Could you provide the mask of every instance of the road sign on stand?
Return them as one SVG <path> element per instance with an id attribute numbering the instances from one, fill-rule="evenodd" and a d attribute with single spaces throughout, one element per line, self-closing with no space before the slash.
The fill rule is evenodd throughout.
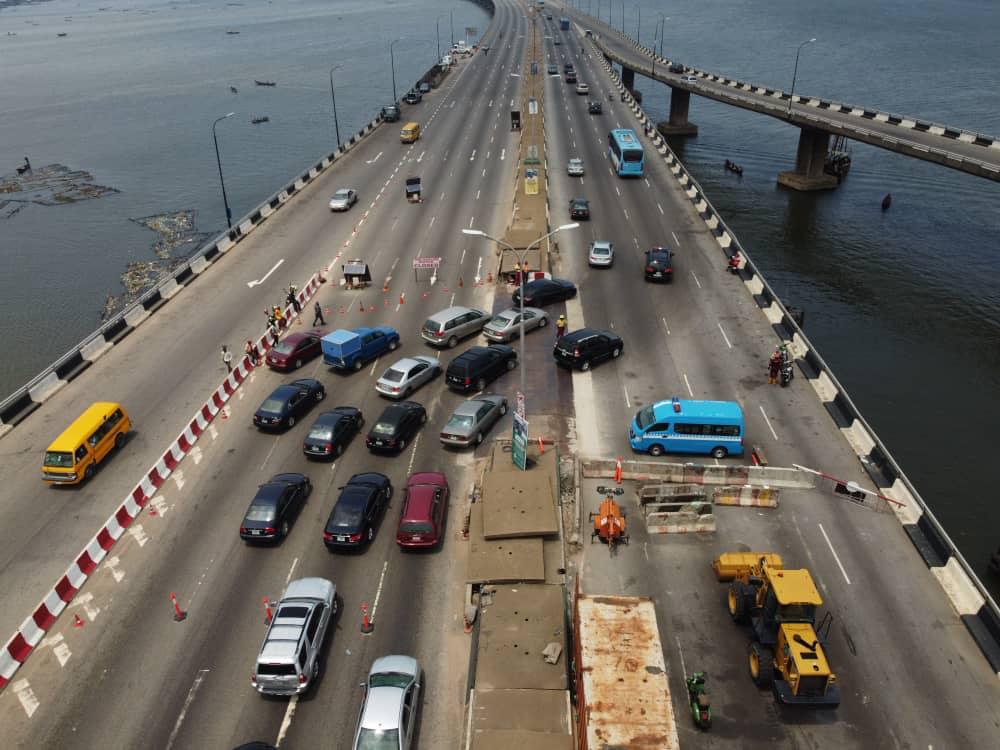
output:
<path id="1" fill-rule="evenodd" d="M 526 457 L 528 438 L 528 421 L 516 413 L 513 416 L 512 441 L 512 459 L 514 464 L 521 470 L 526 470 Z"/>

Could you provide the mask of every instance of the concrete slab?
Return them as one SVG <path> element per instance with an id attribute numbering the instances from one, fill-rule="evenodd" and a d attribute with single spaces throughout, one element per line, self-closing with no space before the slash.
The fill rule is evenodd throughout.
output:
<path id="1" fill-rule="evenodd" d="M 481 609 L 475 679 L 476 689 L 506 689 L 529 688 L 548 690 L 564 690 L 568 688 L 565 651 L 556 665 L 547 664 L 542 657 L 542 650 L 551 642 L 565 643 L 566 627 L 562 586 L 542 584 L 491 585 L 492 594 Z"/>
<path id="2" fill-rule="evenodd" d="M 530 733 L 563 734 L 572 737 L 573 725 L 568 691 L 559 690 L 517 689 L 503 689 L 497 690 L 475 689 L 471 714 L 471 727 L 474 733 L 495 730 L 503 730 Z"/>
<path id="3" fill-rule="evenodd" d="M 482 488 L 483 522 L 483 536 L 487 539 L 496 539 L 533 536 L 550 536 L 558 533 L 558 520 L 556 514 L 556 504 L 550 475 L 545 466 L 537 466 L 528 471 L 502 472 L 490 472 L 485 475 Z"/>
<path id="4" fill-rule="evenodd" d="M 544 582 L 548 584 L 565 584 L 566 580 L 565 561 L 562 542 L 559 538 L 543 539 Z"/>
<path id="5" fill-rule="evenodd" d="M 470 746 L 470 750 L 537 750 L 575 750 L 576 747 L 571 736 L 557 735 L 545 733 L 536 733 L 520 731 L 488 730 L 481 732 L 474 732 Z"/>
<path id="6" fill-rule="evenodd" d="M 545 578 L 545 572 L 542 540 L 538 538 L 522 539 L 507 539 L 488 541 L 483 538 L 483 517 L 482 503 L 473 503 L 472 508 L 470 526 L 470 545 L 466 577 L 467 583 L 482 583 L 487 582 L 502 583 L 523 581 L 542 582 Z"/>

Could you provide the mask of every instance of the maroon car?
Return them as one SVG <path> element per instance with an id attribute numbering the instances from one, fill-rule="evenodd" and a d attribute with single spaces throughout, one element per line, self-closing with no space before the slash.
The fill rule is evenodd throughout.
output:
<path id="1" fill-rule="evenodd" d="M 449 499 L 449 489 L 446 477 L 442 473 L 434 472 L 412 473 L 407 482 L 404 494 L 402 511 L 396 537 L 397 544 L 403 548 L 426 548 L 436 546 L 444 537 L 446 511 Z"/>
<path id="2" fill-rule="evenodd" d="M 321 338 L 326 335 L 326 331 L 318 329 L 306 331 L 289 333 L 275 346 L 266 354 L 266 364 L 272 369 L 286 372 L 299 368 L 305 363 L 321 354 Z"/>

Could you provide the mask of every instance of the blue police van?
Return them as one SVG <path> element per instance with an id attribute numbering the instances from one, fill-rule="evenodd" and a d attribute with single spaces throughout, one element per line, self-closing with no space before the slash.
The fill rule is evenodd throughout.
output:
<path id="1" fill-rule="evenodd" d="M 744 415 L 738 403 L 725 401 L 684 400 L 675 398 L 652 404 L 637 412 L 630 425 L 629 434 L 630 445 L 635 450 L 658 456 L 668 453 L 685 453 L 710 455 L 716 459 L 743 455 Z"/>

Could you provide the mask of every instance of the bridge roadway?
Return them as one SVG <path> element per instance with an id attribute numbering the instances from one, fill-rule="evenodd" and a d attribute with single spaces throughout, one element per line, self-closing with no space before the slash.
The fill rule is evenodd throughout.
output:
<path id="1" fill-rule="evenodd" d="M 1000 181 L 1000 145 L 987 136 L 981 138 L 960 128 L 927 123 L 930 129 L 924 129 L 918 117 L 892 115 L 889 121 L 875 118 L 879 110 L 862 108 L 865 115 L 838 110 L 798 102 L 806 95 L 797 94 L 789 112 L 788 97 L 781 98 L 782 91 L 758 86 L 740 89 L 723 81 L 729 77 L 700 70 L 696 84 L 683 81 L 684 74 L 670 73 L 666 65 L 655 63 L 650 55 L 634 46 L 631 40 L 606 23 L 562 3 L 555 13 L 572 16 L 583 28 L 591 28 L 600 35 L 598 43 L 609 51 L 616 62 L 625 65 L 637 73 L 680 90 L 776 118 L 800 127 L 821 130 L 909 156 L 929 161 L 995 181 Z M 822 97 L 808 97 L 818 102 Z"/>
<path id="2" fill-rule="evenodd" d="M 859 507 L 834 496 L 829 485 L 811 492 L 785 492 L 779 509 L 716 508 L 718 531 L 709 538 L 646 536 L 638 510 L 627 500 L 633 540 L 611 560 L 605 547 L 587 544 L 576 562 L 586 592 L 654 596 L 682 747 L 774 748 L 988 747 L 996 744 L 1000 684 L 892 514 Z M 608 128 L 637 126 L 623 103 L 608 101 L 608 78 L 597 57 L 579 58 L 579 43 L 557 46 L 548 41 L 548 57 L 560 65 L 572 60 L 592 95 L 580 96 L 558 76 L 551 76 L 545 101 L 552 223 L 564 222 L 569 198 L 580 196 L 590 200 L 592 219 L 560 239 L 562 274 L 580 284 L 579 302 L 567 305 L 570 328 L 586 325 L 617 330 L 626 341 L 624 358 L 572 377 L 578 454 L 630 457 L 626 420 L 644 405 L 668 397 L 737 399 L 744 407 L 749 442 L 761 444 L 773 466 L 807 465 L 871 486 L 855 456 L 805 379 L 798 378 L 786 389 L 766 384 L 766 359 L 776 343 L 773 331 L 737 278 L 724 272 L 724 256 L 663 162 L 647 142 L 646 178 L 626 181 L 612 175 L 606 155 Z M 778 711 L 769 696 L 752 685 L 746 669 L 745 637 L 725 613 L 725 587 L 715 581 L 707 563 L 722 550 L 778 550 L 791 565 L 809 567 L 834 618 L 829 653 L 843 689 L 843 703 L 835 714 Z M 708 670 L 714 708 L 711 741 L 692 727 L 686 712 L 684 670 Z M 665 286 L 642 283 L 642 250 L 656 243 L 676 247 L 674 284 Z M 613 270 L 589 269 L 585 259 L 589 240 L 613 240 L 617 254 Z M 582 514 L 597 509 L 596 481 L 585 482 L 581 491 Z M 572 156 L 585 160 L 584 178 L 566 178 L 563 164 Z M 587 115 L 587 99 L 602 99 L 604 115 Z M 547 36 L 560 34 L 548 21 Z"/>
<path id="3" fill-rule="evenodd" d="M 126 536 L 0 698 L 0 721 L 9 747 L 224 748 L 252 739 L 347 747 L 361 698 L 357 685 L 375 656 L 392 651 L 416 654 L 428 671 L 419 747 L 458 748 L 468 645 L 459 620 L 464 547 L 456 537 L 462 498 L 469 487 L 471 456 L 441 451 L 434 433 L 459 398 L 436 383 L 417 393 L 432 417 L 419 442 L 399 458 L 371 458 L 358 442 L 333 466 L 306 464 L 299 452 L 304 426 L 277 437 L 258 435 L 249 422 L 253 409 L 283 377 L 261 370 L 243 385 L 230 410 L 166 486 L 139 533 Z M 0 579 L 5 595 L 0 624 L 10 633 L 223 376 L 217 347 L 242 341 L 260 330 L 262 306 L 279 300 L 287 282 L 305 278 L 339 251 L 377 190 L 388 184 L 344 256 L 365 257 L 379 275 L 398 257 L 390 302 L 406 291 L 406 305 L 384 305 L 381 294 L 365 294 L 375 313 L 358 314 L 359 295 L 327 286 L 319 293 L 334 326 L 373 322 L 394 325 L 404 334 L 402 353 L 427 352 L 416 336 L 420 320 L 451 302 L 505 306 L 504 289 L 475 288 L 469 283 L 488 248 L 465 243 L 458 230 L 470 225 L 501 233 L 509 217 L 514 146 L 505 121 L 524 45 L 523 7 L 504 0 L 486 36 L 492 52 L 461 63 L 445 85 L 414 108 L 427 132 L 413 147 L 399 145 L 395 127 L 382 128 L 161 311 L 3 440 Z M 596 590 L 656 595 L 678 718 L 685 716 L 680 664 L 710 669 L 717 708 L 713 742 L 728 746 L 989 747 L 995 736 L 1000 687 L 893 518 L 811 496 L 811 503 L 790 499 L 778 513 L 737 510 L 720 517 L 721 532 L 715 540 L 639 540 L 612 562 L 587 549 L 583 582 Z M 547 357 L 551 331 L 529 335 L 529 412 L 573 393 L 580 452 L 626 456 L 625 421 L 641 403 L 674 394 L 741 399 L 751 439 L 764 444 L 776 465 L 798 460 L 861 480 L 857 462 L 803 381 L 786 390 L 760 385 L 773 334 L 735 278 L 722 272 L 722 257 L 662 163 L 651 155 L 646 180 L 622 181 L 609 174 L 603 151 L 608 126 L 631 121 L 619 102 L 599 118 L 586 115 L 585 99 L 554 77 L 548 90 L 547 130 L 553 221 L 561 221 L 567 198 L 579 193 L 591 199 L 594 219 L 561 239 L 561 273 L 581 283 L 580 299 L 567 307 L 571 325 L 612 325 L 626 337 L 626 357 L 587 374 L 558 373 Z M 742 661 L 742 642 L 723 613 L 720 588 L 698 589 L 687 577 L 722 547 L 772 547 L 813 569 L 837 618 L 831 656 L 844 684 L 845 702 L 835 716 L 775 716 L 767 698 L 749 687 Z M 411 468 L 445 468 L 454 490 L 448 538 L 439 554 L 402 556 L 391 541 L 398 497 L 372 547 L 360 555 L 330 555 L 321 547 L 320 532 L 338 486 L 357 470 L 384 470 L 398 487 Z M 346 607 L 329 642 L 318 688 L 296 703 L 261 699 L 247 681 L 263 633 L 261 596 L 278 597 L 288 576 L 325 575 L 337 582 Z M 40 488 L 37 457 L 68 417 L 96 398 L 119 398 L 135 417 L 135 437 L 86 487 L 68 491 Z M 255 486 L 276 471 L 308 472 L 317 491 L 281 547 L 246 549 L 235 530 Z M 327 402 L 361 405 L 370 423 L 383 405 L 371 388 L 381 364 L 344 378 L 314 363 L 302 375 L 318 375 L 328 386 Z M 639 250 L 658 241 L 678 246 L 677 281 L 668 288 L 641 282 Z M 593 237 L 614 239 L 619 255 L 614 270 L 588 271 L 584 251 Z M 441 282 L 415 284 L 407 265 L 416 254 L 445 257 Z M 329 215 L 325 201 L 341 185 L 357 185 L 365 202 L 346 215 Z M 403 203 L 402 179 L 412 170 L 424 176 L 428 200 L 419 207 Z M 358 607 L 381 590 L 372 637 L 360 637 Z M 561 166 L 572 150 L 590 167 L 581 182 L 569 181 Z M 593 60 L 583 60 L 581 78 L 606 95 L 606 80 Z M 170 591 L 190 613 L 183 624 L 171 621 Z M 284 265 L 259 287 L 247 288 L 283 257 Z M 509 395 L 517 383 L 509 374 L 495 385 Z M 680 722 L 685 745 L 702 743 Z M 548 55 L 577 55 L 549 46 Z"/>
<path id="4" fill-rule="evenodd" d="M 419 441 L 399 457 L 371 458 L 360 439 L 333 465 L 307 463 L 300 452 L 307 423 L 276 437 L 256 433 L 251 414 L 272 388 L 294 377 L 258 370 L 230 402 L 230 418 L 217 421 L 141 520 L 141 528 L 127 534 L 0 697 L 5 748 L 227 748 L 256 738 L 273 742 L 283 733 L 285 747 L 349 747 L 361 699 L 359 687 L 374 657 L 395 652 L 414 654 L 427 670 L 420 745 L 456 748 L 461 729 L 468 646 L 461 622 L 461 513 L 470 484 L 471 455 L 442 451 L 436 433 L 461 397 L 448 392 L 440 379 L 416 394 L 431 416 Z M 426 129 L 414 146 L 399 144 L 399 123 L 383 126 L 151 319 L 3 439 L 0 565 L 4 604 L 0 611 L 1 632 L 12 633 L 225 375 L 218 351 L 223 342 L 237 349 L 262 330 L 264 306 L 281 302 L 289 282 L 301 283 L 341 250 L 372 201 L 377 201 L 343 256 L 367 258 L 379 282 L 394 267 L 388 307 L 379 291 L 348 292 L 327 284 L 319 294 L 331 328 L 386 323 L 402 331 L 402 354 L 431 353 L 418 336 L 422 321 L 451 302 L 489 307 L 493 290 L 472 283 L 481 257 L 484 276 L 492 248 L 467 242 L 459 230 L 471 224 L 502 235 L 510 214 L 517 140 L 509 131 L 509 109 L 520 88 L 525 22 L 509 3 L 500 6 L 486 36 L 492 53 L 461 60 L 441 88 L 402 112 Z M 448 538 L 440 554 L 401 555 L 393 535 L 400 508 L 398 493 L 371 548 L 358 555 L 330 555 L 322 545 L 321 532 L 339 487 L 356 471 L 382 470 L 400 489 L 410 469 L 445 469 L 455 497 Z M 258 697 L 248 680 L 264 632 L 262 596 L 277 599 L 289 577 L 324 575 L 337 583 L 345 607 L 329 640 L 320 684 L 296 705 Z M 120 399 L 134 416 L 135 432 L 127 446 L 80 489 L 46 489 L 39 480 L 39 461 L 47 443 L 71 418 L 94 399 Z M 238 537 L 238 524 L 258 484 L 280 471 L 302 471 L 311 477 L 316 489 L 285 543 L 275 548 L 246 548 Z M 375 395 L 373 374 L 389 363 L 383 359 L 374 367 L 342 378 L 315 361 L 299 374 L 323 379 L 329 392 L 324 407 L 350 403 L 363 409 L 369 427 L 387 402 Z M 417 285 L 410 261 L 419 255 L 444 257 L 440 280 L 431 288 L 425 273 Z M 359 188 L 361 200 L 348 214 L 331 214 L 326 202 L 341 185 Z M 426 200 L 421 206 L 405 203 L 404 180 L 410 172 L 422 175 Z M 379 591 L 374 635 L 360 635 L 361 603 L 373 604 Z M 188 619 L 174 623 L 168 593 L 176 592 Z M 251 289 L 246 282 L 262 278 L 280 258 L 285 262 L 264 283 Z M 361 299 L 375 312 L 358 313 Z M 74 613 L 86 624 L 74 629 Z"/>

